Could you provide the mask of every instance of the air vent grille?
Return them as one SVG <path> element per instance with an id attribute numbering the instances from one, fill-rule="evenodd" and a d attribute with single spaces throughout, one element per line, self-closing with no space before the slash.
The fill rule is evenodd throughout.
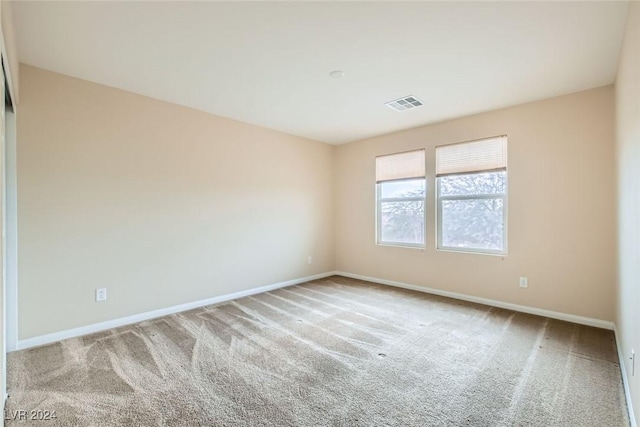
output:
<path id="1" fill-rule="evenodd" d="M 409 95 L 405 97 L 401 98 L 385 103 L 385 105 L 397 111 L 403 111 L 417 107 L 421 106 L 424 104 L 414 96 Z"/>

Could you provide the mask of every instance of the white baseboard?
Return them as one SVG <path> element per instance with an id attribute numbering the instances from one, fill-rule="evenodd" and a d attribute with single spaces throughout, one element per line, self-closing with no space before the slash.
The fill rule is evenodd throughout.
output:
<path id="1" fill-rule="evenodd" d="M 413 290 L 436 295 L 502 308 L 551 318 L 610 330 L 614 330 L 614 323 L 609 321 L 569 314 L 543 309 L 521 305 L 495 300 L 472 296 L 464 294 L 420 286 L 394 281 L 338 271 L 335 271 L 336 275 L 397 287 Z"/>
<path id="2" fill-rule="evenodd" d="M 422 292 L 516 311 L 612 330 L 616 327 L 613 322 L 558 312 L 463 294 L 399 282 L 340 271 L 332 271 L 241 291 L 201 300 L 129 316 L 26 339 L 18 341 L 16 348 L 8 351 L 20 350 L 93 333 L 188 310 L 244 297 L 335 275 L 418 291 Z"/>
<path id="3" fill-rule="evenodd" d="M 81 336 L 131 324 L 176 313 L 232 300 L 302 283 L 331 276 L 335 274 L 333 271 L 320 274 L 314 275 L 250 289 L 174 306 L 97 323 L 62 331 L 17 341 L 16 349 L 10 349 L 10 351 L 21 350 L 52 343 L 62 340 Z"/>
<path id="4" fill-rule="evenodd" d="M 233 293 L 138 314 L 49 334 L 18 341 L 16 348 L 9 351 L 21 350 L 47 344 L 65 339 L 77 337 L 176 313 L 232 300 L 273 290 L 335 275 L 427 293 L 522 312 L 610 330 L 614 331 L 626 400 L 630 419 L 631 427 L 637 427 L 634 414 L 623 355 L 615 323 L 607 321 L 510 303 L 415 285 L 339 271 L 333 271 L 263 286 Z"/>
<path id="5" fill-rule="evenodd" d="M 614 331 L 617 349 L 621 372 L 623 385 L 625 394 L 630 422 L 630 427 L 637 427 L 630 391 L 628 379 L 626 371 L 625 357 L 623 352 L 619 335 L 616 325 L 614 323 Z"/>

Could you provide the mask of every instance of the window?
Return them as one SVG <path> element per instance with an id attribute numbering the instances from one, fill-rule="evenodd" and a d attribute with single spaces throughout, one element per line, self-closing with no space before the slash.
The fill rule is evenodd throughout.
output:
<path id="1" fill-rule="evenodd" d="M 507 216 L 507 136 L 502 136 L 475 141 L 436 147 L 438 249 L 500 254 L 505 254 L 507 250 L 506 230 Z"/>
<path id="2" fill-rule="evenodd" d="M 377 225 L 377 243 L 390 245 L 424 247 L 425 239 L 425 196 L 426 192 L 425 173 L 425 150 L 418 150 L 409 152 L 376 157 Z"/>

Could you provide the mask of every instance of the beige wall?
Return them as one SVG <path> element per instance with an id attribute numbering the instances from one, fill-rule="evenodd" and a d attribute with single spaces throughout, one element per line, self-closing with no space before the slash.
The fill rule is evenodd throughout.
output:
<path id="1" fill-rule="evenodd" d="M 640 351 L 640 273 L 640 3 L 631 1 L 629 8 L 626 34 L 616 84 L 616 96 L 618 184 L 618 243 L 619 259 L 617 328 L 630 387 L 634 409 L 640 412 L 640 354 L 636 363 L 636 375 L 632 376 L 632 365 L 629 359 L 631 350 Z M 640 423 L 640 414 L 636 411 L 636 419 Z"/>
<path id="2" fill-rule="evenodd" d="M 612 321 L 615 307 L 615 215 L 613 87 L 609 86 L 334 147 L 275 132 L 22 65 L 23 90 L 18 125 L 20 276 L 19 334 L 22 339 L 295 278 L 336 270 Z M 501 257 L 435 251 L 434 146 L 504 133 L 509 134 L 509 255 Z M 374 156 L 425 147 L 428 154 L 427 248 L 422 250 L 377 246 L 374 242 Z M 109 301 L 103 304 L 93 302 L 95 288 L 108 287 Z M 529 276 L 529 289 L 518 288 L 518 276 Z M 314 256 L 314 264 L 307 265 L 307 255 Z"/>
<path id="3" fill-rule="evenodd" d="M 143 312 L 333 270 L 333 243 L 332 146 L 242 123 L 23 65 L 21 69 L 21 103 L 18 117 L 19 265 L 19 339 L 23 339 Z M 94 303 L 94 289 L 108 287 L 108 302 Z M 313 265 L 307 265 L 307 256 L 313 256 Z"/>
<path id="4" fill-rule="evenodd" d="M 336 270 L 345 272 L 401 282 L 610 321 L 614 320 L 616 251 L 615 245 L 614 120 L 614 95 L 612 85 L 583 92 L 409 130 L 339 146 L 336 151 L 335 175 L 336 189 Z M 509 190 L 508 199 L 508 257 L 435 251 L 434 146 L 508 133 Z M 427 215 L 427 245 L 425 250 L 380 246 L 375 244 L 375 198 L 374 157 L 379 155 L 410 150 L 426 147 L 428 192 Z M 529 289 L 521 289 L 518 284 L 518 276 L 529 276 Z"/>

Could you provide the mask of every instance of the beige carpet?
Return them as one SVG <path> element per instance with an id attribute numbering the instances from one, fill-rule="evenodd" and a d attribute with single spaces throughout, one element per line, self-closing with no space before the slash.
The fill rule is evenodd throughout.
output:
<path id="1" fill-rule="evenodd" d="M 20 410 L 55 411 L 57 418 L 51 421 L 7 421 L 9 426 L 434 426 L 629 426 L 613 332 L 339 277 L 333 277 L 284 289 L 29 350 L 9 354 L 9 397 L 5 419 Z"/>

